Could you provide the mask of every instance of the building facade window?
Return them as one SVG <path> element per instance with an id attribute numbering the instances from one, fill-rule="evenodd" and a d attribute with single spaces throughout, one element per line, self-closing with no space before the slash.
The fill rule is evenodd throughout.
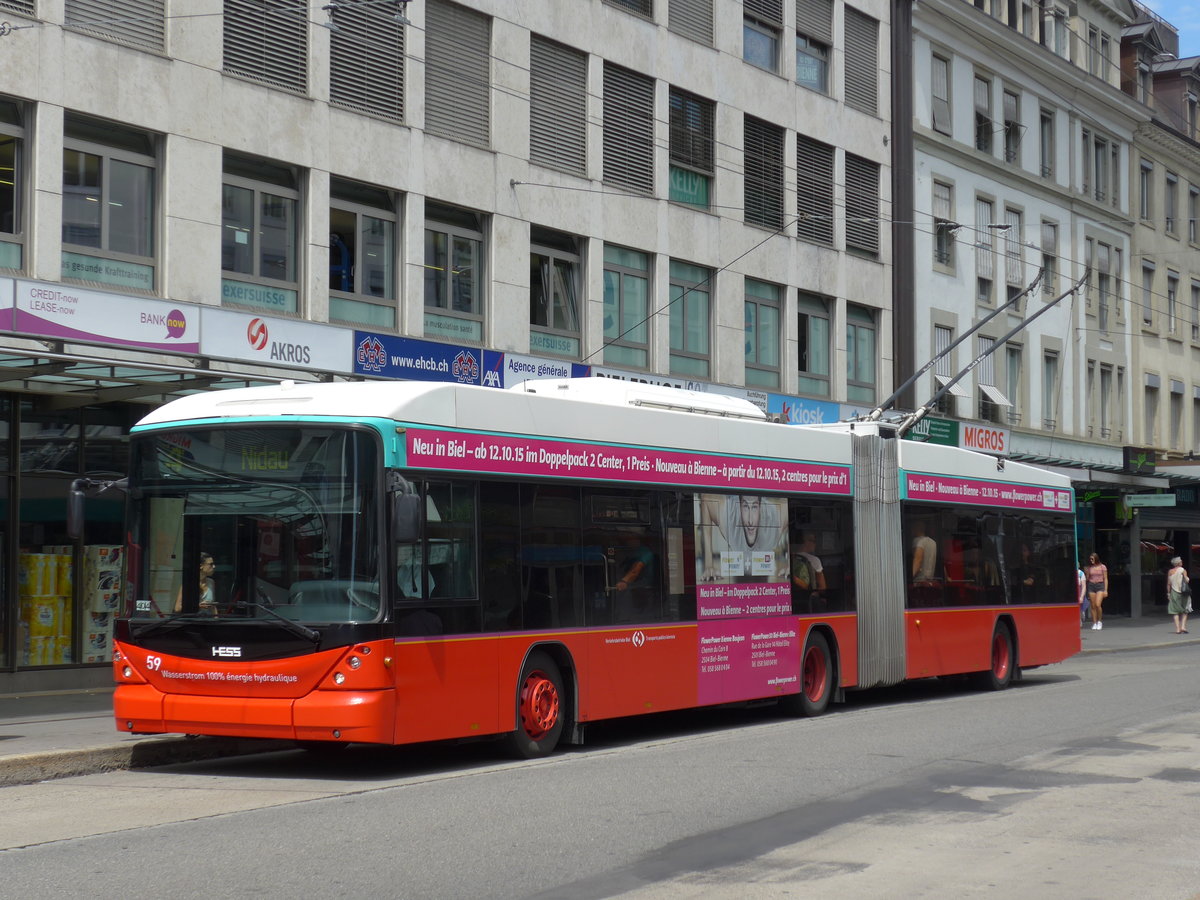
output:
<path id="1" fill-rule="evenodd" d="M 428 133 L 484 148 L 490 146 L 490 126 L 491 18 L 445 0 L 428 0 L 426 4 L 425 61 L 425 128 Z"/>
<path id="2" fill-rule="evenodd" d="M 1020 210 L 1006 208 L 1005 215 L 1004 243 L 1006 284 L 1018 291 L 1024 287 L 1024 266 L 1023 215 Z"/>
<path id="3" fill-rule="evenodd" d="M 1200 217 L 1200 189 L 1190 185 L 1188 195 L 1188 239 L 1190 243 L 1195 244 L 1198 242 L 1198 217 Z"/>
<path id="4" fill-rule="evenodd" d="M 934 242 L 934 265 L 953 271 L 954 263 L 955 232 L 958 226 L 953 217 L 953 187 L 946 182 L 934 181 L 932 201 L 933 205 Z"/>
<path id="5" fill-rule="evenodd" d="M 669 125 L 670 185 L 670 200 L 708 209 L 710 204 L 712 181 L 715 174 L 714 153 L 714 103 L 673 87 L 669 95 L 670 112 Z"/>
<path id="6" fill-rule="evenodd" d="M 826 397 L 830 396 L 831 353 L 830 300 L 801 291 L 798 298 L 799 323 L 798 334 L 798 365 L 799 377 L 798 388 L 800 392 Z"/>
<path id="7" fill-rule="evenodd" d="M 1166 298 L 1167 324 L 1167 331 L 1169 335 L 1176 335 L 1179 331 L 1178 300 L 1179 276 L 1178 272 L 1168 271 L 1167 276 L 1167 294 Z"/>
<path id="8" fill-rule="evenodd" d="M 332 321 L 395 330 L 397 323 L 396 294 L 396 233 L 397 221 L 394 196 L 384 189 L 340 179 L 330 179 L 330 283 L 329 314 Z"/>
<path id="9" fill-rule="evenodd" d="M 831 56 L 833 16 L 833 0 L 796 0 L 796 82 L 804 87 L 823 93 L 829 93 L 829 64 Z"/>
<path id="10" fill-rule="evenodd" d="M 1099 435 L 1104 440 L 1112 438 L 1112 414 L 1111 407 L 1112 403 L 1113 367 L 1107 364 L 1099 364 Z"/>
<path id="11" fill-rule="evenodd" d="M 834 244 L 835 232 L 834 185 L 835 147 L 797 133 L 797 231 L 800 238 L 827 245 Z"/>
<path id="12" fill-rule="evenodd" d="M 1016 425 L 1021 424 L 1020 398 L 1022 393 L 1021 380 L 1023 368 L 1023 348 L 1017 344 L 1008 344 L 1005 348 L 1005 390 L 1011 404 L 1007 411 L 1007 420 L 1009 424 Z"/>
<path id="13" fill-rule="evenodd" d="M 1193 281 L 1191 284 L 1191 318 L 1190 335 L 1193 342 L 1200 341 L 1200 282 Z"/>
<path id="14" fill-rule="evenodd" d="M 976 301 L 982 304 L 990 304 L 993 299 L 993 288 L 995 261 L 993 239 L 993 230 L 989 227 L 993 222 L 993 201 L 982 198 L 976 198 L 975 220 Z"/>
<path id="15" fill-rule="evenodd" d="M 992 84 L 990 80 L 976 75 L 974 81 L 975 139 L 975 148 L 990 155 L 993 149 L 993 135 L 994 129 L 992 107 Z"/>
<path id="16" fill-rule="evenodd" d="M 668 0 L 668 29 L 710 47 L 713 42 L 713 0 Z"/>
<path id="17" fill-rule="evenodd" d="M 1144 261 L 1142 267 L 1141 301 L 1142 311 L 1142 325 L 1147 326 L 1153 326 L 1154 318 L 1154 293 L 1153 286 L 1156 268 L 1152 262 Z"/>
<path id="18" fill-rule="evenodd" d="M 1043 220 L 1041 230 L 1042 252 L 1043 285 L 1048 293 L 1057 294 L 1059 273 L 1058 248 L 1058 224 Z"/>
<path id="19" fill-rule="evenodd" d="M 404 121 L 405 49 L 405 30 L 395 14 L 386 5 L 367 3 L 342 3 L 336 5 L 332 20 L 335 27 L 330 32 L 330 104 L 399 123 Z"/>
<path id="20" fill-rule="evenodd" d="M 784 170 L 783 163 L 784 129 L 778 126 L 746 115 L 744 121 L 744 219 L 746 223 L 776 229 L 783 227 L 784 191 Z"/>
<path id="21" fill-rule="evenodd" d="M 1020 97 L 1016 92 L 1004 91 L 1003 100 L 1005 155 L 1005 160 L 1010 163 L 1014 163 L 1018 161 L 1023 129 L 1020 117 Z"/>
<path id="22" fill-rule="evenodd" d="M 605 0 L 606 3 L 612 6 L 624 9 L 628 11 L 647 18 L 652 18 L 653 14 L 653 0 Z"/>
<path id="23" fill-rule="evenodd" d="M 780 56 L 779 52 L 783 18 L 783 7 L 782 0 L 745 0 L 743 22 L 743 59 L 754 66 L 772 72 L 778 72 Z"/>
<path id="24" fill-rule="evenodd" d="M 931 101 L 932 127 L 940 133 L 947 135 L 952 133 L 950 61 L 944 57 L 934 54 L 931 59 Z"/>
<path id="25" fill-rule="evenodd" d="M 299 175 L 294 169 L 269 162 L 225 153 L 222 192 L 222 303 L 288 314 L 299 313 L 298 256 Z"/>
<path id="26" fill-rule="evenodd" d="M 530 285 L 530 352 L 573 358 L 580 358 L 581 340 L 579 306 L 579 286 L 581 262 L 578 240 L 573 236 L 533 226 L 531 230 Z"/>
<path id="27" fill-rule="evenodd" d="M 24 265 L 24 216 L 23 209 L 26 175 L 26 164 L 24 156 L 24 108 L 16 102 L 0 98 L 0 172 L 11 173 L 8 178 L 0 178 L 0 268 L 17 271 L 22 270 Z"/>
<path id="28" fill-rule="evenodd" d="M 671 374 L 708 378 L 710 373 L 711 336 L 711 270 L 671 259 L 669 273 L 669 370 Z"/>
<path id="29" fill-rule="evenodd" d="M 1005 411 L 1013 404 L 996 383 L 996 367 L 995 338 L 981 336 L 977 338 L 978 354 L 981 358 L 977 371 L 979 391 L 978 418 L 985 421 L 1000 422 L 1005 419 Z"/>
<path id="30" fill-rule="evenodd" d="M 113 123 L 67 114 L 64 120 L 61 277 L 148 292 L 155 291 L 156 140 L 151 135 Z"/>
<path id="31" fill-rule="evenodd" d="M 649 308 L 650 262 L 647 254 L 613 245 L 604 245 L 604 289 L 603 312 L 604 336 L 604 363 L 646 369 L 649 363 Z"/>
<path id="32" fill-rule="evenodd" d="M 879 37 L 879 21 L 847 5 L 844 9 L 844 89 L 846 106 L 871 115 L 879 115 Z"/>
<path id="33" fill-rule="evenodd" d="M 1043 357 L 1041 388 L 1042 396 L 1042 429 L 1050 431 L 1055 430 L 1057 422 L 1057 408 L 1059 365 L 1059 354 L 1054 351 L 1045 351 Z"/>
<path id="34" fill-rule="evenodd" d="M 534 34 L 530 42 L 530 161 L 577 175 L 586 175 L 586 149 L 587 57 L 584 53 Z"/>
<path id="35" fill-rule="evenodd" d="M 1165 177 L 1164 194 L 1164 227 L 1167 234 L 1176 234 L 1177 226 L 1178 187 L 1179 181 L 1178 177 L 1175 173 L 1167 172 Z"/>
<path id="36" fill-rule="evenodd" d="M 225 72 L 286 90 L 302 94 L 307 92 L 308 61 L 308 16 L 306 7 L 287 0 L 223 0 L 223 67 Z"/>
<path id="37" fill-rule="evenodd" d="M 876 396 L 877 346 L 877 329 L 875 313 L 865 307 L 847 304 L 846 348 L 847 358 L 847 401 L 851 403 L 873 403 Z"/>
<path id="38" fill-rule="evenodd" d="M 782 307 L 783 289 L 779 286 L 746 277 L 745 282 L 745 385 L 750 386 L 778 389 L 781 385 Z"/>
<path id="39" fill-rule="evenodd" d="M 603 129 L 603 177 L 605 182 L 648 194 L 654 191 L 654 79 L 605 61 L 604 68 Z"/>
<path id="40" fill-rule="evenodd" d="M 846 246 L 848 251 L 856 252 L 873 257 L 878 256 L 880 245 L 880 168 L 878 164 L 846 152 L 845 157 L 845 184 Z"/>
<path id="41" fill-rule="evenodd" d="M 481 341 L 483 337 L 485 266 L 485 215 L 474 211 L 439 204 L 427 200 L 425 206 L 425 224 L 424 331 L 427 336 L 455 340 Z"/>
<path id="42" fill-rule="evenodd" d="M 1039 125 L 1040 131 L 1040 144 L 1039 148 L 1040 160 L 1040 171 L 1043 178 L 1054 178 L 1055 172 L 1055 115 L 1052 110 L 1042 109 L 1040 113 Z"/>
<path id="43" fill-rule="evenodd" d="M 966 394 L 960 383 L 950 384 L 956 373 L 953 353 L 950 349 L 954 339 L 952 327 L 934 325 L 934 356 L 936 360 L 934 371 L 934 394 L 941 393 L 936 405 L 937 411 L 944 415 L 951 416 L 956 415 L 956 398 Z"/>
<path id="44" fill-rule="evenodd" d="M 1153 215 L 1153 163 L 1143 159 L 1139 167 L 1139 216 L 1144 221 L 1149 222 Z"/>

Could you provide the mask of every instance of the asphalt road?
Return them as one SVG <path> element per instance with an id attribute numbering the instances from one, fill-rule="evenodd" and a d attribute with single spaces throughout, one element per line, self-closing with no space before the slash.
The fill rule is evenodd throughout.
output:
<path id="1" fill-rule="evenodd" d="M 396 897 L 683 897 L 958 898 L 971 896 L 1195 898 L 1200 890 L 1200 859 L 1192 836 L 1200 784 L 1200 646 L 1078 657 L 1063 665 L 1033 672 L 1009 692 L 984 695 L 934 681 L 865 695 L 817 720 L 782 720 L 768 709 L 711 711 L 618 722 L 590 732 L 590 746 L 535 762 L 502 762 L 492 744 L 386 750 L 356 747 L 329 761 L 297 751 L 91 776 L 0 789 L 0 894 L 25 898 L 113 898 L 354 896 L 383 892 Z"/>

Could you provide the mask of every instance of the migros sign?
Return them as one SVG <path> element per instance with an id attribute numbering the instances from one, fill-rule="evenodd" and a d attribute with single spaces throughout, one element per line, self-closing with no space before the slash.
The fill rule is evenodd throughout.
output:
<path id="1" fill-rule="evenodd" d="M 1009 434 L 1008 429 L 990 426 L 961 423 L 960 428 L 960 447 L 986 453 L 998 455 L 1004 455 L 1008 453 L 1009 441 Z"/>

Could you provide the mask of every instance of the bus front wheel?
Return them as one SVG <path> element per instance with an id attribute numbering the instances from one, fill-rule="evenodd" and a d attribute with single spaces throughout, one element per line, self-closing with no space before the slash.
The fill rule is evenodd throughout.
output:
<path id="1" fill-rule="evenodd" d="M 827 710 L 834 688 L 834 670 L 832 657 L 827 639 L 821 632 L 815 631 L 808 636 L 801 659 L 800 674 L 800 693 L 784 698 L 781 703 L 784 710 L 788 715 L 819 716 Z"/>
<path id="2" fill-rule="evenodd" d="M 518 682 L 517 701 L 517 730 L 509 735 L 507 741 L 509 750 L 519 758 L 533 759 L 547 755 L 556 748 L 563 730 L 566 708 L 562 677 L 556 663 L 544 652 L 533 652 L 527 659 Z"/>
<path id="3" fill-rule="evenodd" d="M 1011 631 L 1006 623 L 998 622 L 993 633 L 990 649 L 990 668 L 977 674 L 978 685 L 983 689 L 996 691 L 1008 688 L 1012 682 L 1016 665 L 1014 642 Z"/>

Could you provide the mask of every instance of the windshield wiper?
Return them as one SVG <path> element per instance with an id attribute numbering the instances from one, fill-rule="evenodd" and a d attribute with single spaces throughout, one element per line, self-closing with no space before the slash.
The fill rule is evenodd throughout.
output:
<path id="1" fill-rule="evenodd" d="M 263 604 L 251 601 L 239 601 L 234 604 L 235 608 L 251 608 L 263 611 L 283 623 L 287 630 L 314 643 L 318 643 L 321 637 L 320 633 L 306 627 Z"/>

